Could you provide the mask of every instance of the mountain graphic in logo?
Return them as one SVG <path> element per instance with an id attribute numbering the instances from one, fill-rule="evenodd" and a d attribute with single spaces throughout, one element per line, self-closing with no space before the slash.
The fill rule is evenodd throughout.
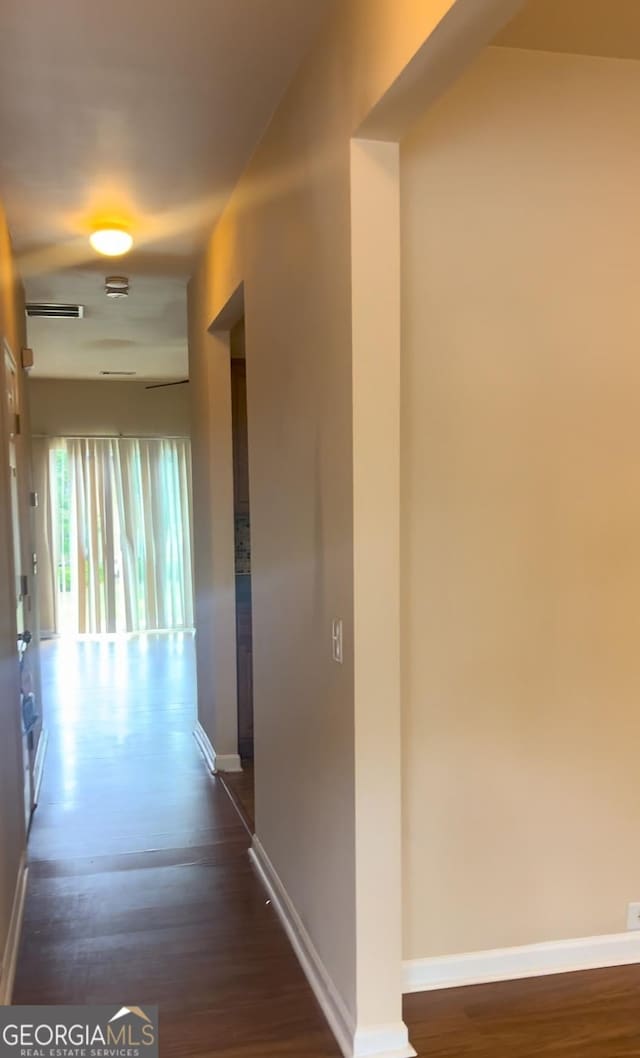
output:
<path id="1" fill-rule="evenodd" d="M 122 1006 L 109 1020 L 109 1024 L 129 1015 L 133 1015 L 145 1021 L 150 1023 L 150 1019 L 140 1007 L 134 1006 L 130 1007 Z"/>

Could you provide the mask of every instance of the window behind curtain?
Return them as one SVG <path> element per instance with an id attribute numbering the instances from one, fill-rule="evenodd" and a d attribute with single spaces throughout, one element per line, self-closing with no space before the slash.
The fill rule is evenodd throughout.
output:
<path id="1" fill-rule="evenodd" d="M 193 627 L 190 445 L 187 439 L 123 439 L 68 438 L 49 441 L 49 474 L 53 575 L 57 599 L 57 631 L 87 633 L 128 632 Z"/>

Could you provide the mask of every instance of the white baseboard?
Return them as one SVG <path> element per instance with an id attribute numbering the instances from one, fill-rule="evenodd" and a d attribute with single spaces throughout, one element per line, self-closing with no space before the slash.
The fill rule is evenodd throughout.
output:
<path id="1" fill-rule="evenodd" d="M 351 1050 L 346 1058 L 416 1058 L 417 1053 L 408 1041 L 408 1029 L 403 1022 L 379 1025 L 357 1030 L 355 1034 Z"/>
<path id="2" fill-rule="evenodd" d="M 215 773 L 215 768 L 216 754 L 210 741 L 199 720 L 194 729 L 193 733 L 195 740 L 205 759 L 206 764 L 211 772 Z"/>
<path id="3" fill-rule="evenodd" d="M 403 968 L 403 992 L 409 993 L 586 970 L 640 963 L 640 931 L 534 944 L 516 947 L 475 952 L 405 961 Z"/>
<path id="4" fill-rule="evenodd" d="M 34 774 L 33 778 L 34 786 L 34 808 L 38 804 L 41 785 L 43 776 L 44 764 L 48 743 L 48 733 L 47 729 L 43 727 L 40 733 L 34 764 Z"/>
<path id="5" fill-rule="evenodd" d="M 21 860 L 17 878 L 10 922 L 2 962 L 0 966 L 0 1006 L 7 1006 L 11 1004 L 24 914 L 28 872 L 24 856 Z"/>
<path id="6" fill-rule="evenodd" d="M 215 772 L 243 772 L 242 763 L 239 754 L 215 754 Z"/>
<path id="7" fill-rule="evenodd" d="M 194 729 L 194 737 L 204 757 L 208 767 L 212 773 L 223 772 L 241 772 L 243 768 L 239 754 L 217 754 L 206 732 L 198 720 Z"/>
<path id="8" fill-rule="evenodd" d="M 310 985 L 345 1058 L 412 1058 L 416 1053 L 408 1041 L 407 1027 L 403 1023 L 356 1028 L 352 1017 L 328 972 L 273 865 L 258 838 L 254 836 L 250 856 Z"/>

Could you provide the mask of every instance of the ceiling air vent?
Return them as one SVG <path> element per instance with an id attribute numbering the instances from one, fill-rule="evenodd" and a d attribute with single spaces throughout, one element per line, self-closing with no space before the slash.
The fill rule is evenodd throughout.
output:
<path id="1" fill-rule="evenodd" d="M 84 306 L 76 304 L 35 302 L 26 304 L 26 313 L 27 317 L 59 318 L 74 319 L 82 319 L 84 316 Z"/>

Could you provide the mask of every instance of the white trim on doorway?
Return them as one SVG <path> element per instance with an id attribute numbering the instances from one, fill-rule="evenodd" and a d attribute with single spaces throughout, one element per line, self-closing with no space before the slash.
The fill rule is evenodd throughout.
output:
<path id="1" fill-rule="evenodd" d="M 43 727 L 40 733 L 34 764 L 34 776 L 33 780 L 34 786 L 34 809 L 38 804 L 43 775 L 45 758 L 48 745 L 48 733 L 47 729 Z"/>
<path id="2" fill-rule="evenodd" d="M 239 754 L 220 754 L 216 753 L 215 749 L 201 723 L 198 721 L 194 729 L 193 734 L 196 742 L 202 753 L 209 770 L 214 774 L 218 772 L 241 772 L 243 768 Z"/>
<path id="3" fill-rule="evenodd" d="M 249 854 L 253 864 L 286 933 L 296 956 L 345 1058 L 412 1058 L 417 1054 L 409 1043 L 407 1029 L 403 1023 L 368 1026 L 364 1029 L 358 1029 L 351 1014 L 338 991 L 284 885 L 258 837 L 254 836 Z"/>
<path id="4" fill-rule="evenodd" d="M 28 873 L 24 854 L 21 859 L 17 877 L 9 928 L 2 961 L 0 965 L 0 1006 L 7 1006 L 11 1004 L 21 936 L 25 905 Z"/>

